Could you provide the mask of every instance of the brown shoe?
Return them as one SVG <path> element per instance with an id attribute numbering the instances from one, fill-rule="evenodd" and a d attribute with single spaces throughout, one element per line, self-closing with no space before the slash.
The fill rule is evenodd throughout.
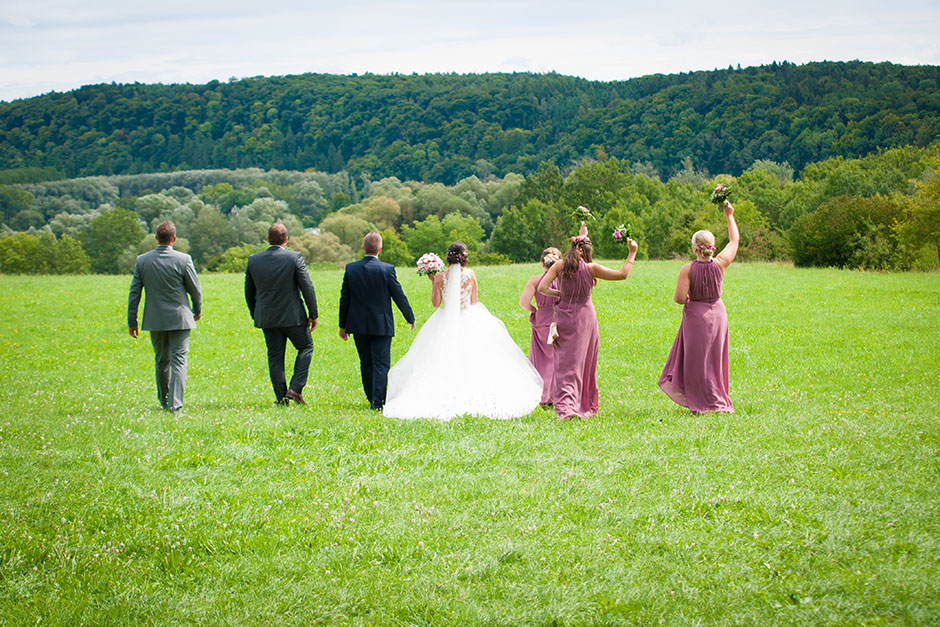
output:
<path id="1" fill-rule="evenodd" d="M 291 389 L 288 389 L 284 397 L 304 406 L 306 403 L 301 394 Z"/>

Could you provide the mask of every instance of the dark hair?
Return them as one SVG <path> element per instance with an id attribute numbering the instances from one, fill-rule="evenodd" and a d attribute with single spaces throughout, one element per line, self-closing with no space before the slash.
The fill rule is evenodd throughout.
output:
<path id="1" fill-rule="evenodd" d="M 564 258 L 564 263 L 561 274 L 564 279 L 573 279 L 579 266 L 579 261 L 583 259 L 587 263 L 591 263 L 593 250 L 589 239 L 578 237 L 573 240 L 569 249 Z"/>
<path id="2" fill-rule="evenodd" d="M 174 223 L 171 221 L 164 221 L 158 225 L 155 231 L 156 242 L 161 245 L 167 245 L 171 244 L 176 236 L 176 231 Z"/>
<path id="3" fill-rule="evenodd" d="M 368 255 L 375 255 L 382 249 L 382 237 L 377 231 L 371 231 L 364 236 L 362 247 L 364 252 Z"/>
<path id="4" fill-rule="evenodd" d="M 286 227 L 281 223 L 274 223 L 268 230 L 267 240 L 272 245 L 282 245 L 288 240 L 288 232 Z"/>
<path id="5" fill-rule="evenodd" d="M 462 241 L 454 241 L 448 248 L 446 256 L 446 262 L 449 264 L 459 264 L 462 266 L 466 266 L 468 259 L 468 248 Z"/>

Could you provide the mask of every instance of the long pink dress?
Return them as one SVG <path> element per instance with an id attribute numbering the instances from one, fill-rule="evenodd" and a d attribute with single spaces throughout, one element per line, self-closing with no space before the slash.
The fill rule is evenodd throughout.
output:
<path id="1" fill-rule="evenodd" d="M 555 341 L 553 390 L 552 394 L 557 415 L 562 418 L 593 415 L 597 411 L 599 399 L 596 375 L 599 344 L 598 322 L 591 298 L 594 280 L 586 263 L 582 259 L 574 277 L 569 280 L 559 276 L 558 282 L 561 296 L 555 306 L 555 318 L 559 336 Z"/>
<path id="2" fill-rule="evenodd" d="M 543 379 L 543 389 L 540 404 L 552 403 L 552 394 L 554 363 L 554 345 L 546 343 L 554 312 L 555 298 L 536 291 L 535 296 L 537 311 L 530 314 L 529 318 L 532 328 L 528 358 Z M 557 289 L 557 280 L 550 286 Z"/>
<path id="3" fill-rule="evenodd" d="M 689 273 L 689 298 L 684 306 L 681 324 L 658 383 L 662 390 L 676 403 L 689 408 L 693 413 L 714 412 L 733 412 L 733 406 L 729 396 L 729 334 L 726 310 L 721 298 L 723 271 L 715 260 L 703 261 L 692 261 Z"/>

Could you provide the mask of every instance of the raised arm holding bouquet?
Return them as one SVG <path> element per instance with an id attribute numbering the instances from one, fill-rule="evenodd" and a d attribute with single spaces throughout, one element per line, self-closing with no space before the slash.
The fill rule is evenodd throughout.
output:
<path id="1" fill-rule="evenodd" d="M 727 221 L 729 242 L 719 254 L 715 255 L 714 235 L 708 231 L 698 231 L 692 237 L 691 243 L 696 259 L 680 269 L 674 300 L 683 306 L 682 321 L 658 383 L 662 390 L 676 403 L 689 408 L 693 413 L 714 412 L 733 412 L 733 406 L 729 396 L 729 338 L 727 314 L 721 298 L 723 274 L 734 258 L 738 249 L 739 233 L 733 214 L 735 209 L 727 199 L 722 204 Z"/>
<path id="2" fill-rule="evenodd" d="M 592 261 L 593 248 L 583 223 L 580 234 L 572 237 L 570 247 L 564 258 L 553 264 L 538 283 L 539 293 L 559 298 L 555 306 L 555 315 L 558 337 L 554 343 L 554 375 L 552 395 L 556 412 L 560 419 L 589 417 L 597 412 L 599 400 L 596 376 L 599 342 L 597 317 L 591 299 L 591 292 L 598 279 L 614 281 L 626 279 L 631 271 L 637 251 L 637 243 L 631 239 L 627 240 L 629 254 L 620 270 L 611 269 Z M 557 278 L 557 288 L 552 284 Z"/>

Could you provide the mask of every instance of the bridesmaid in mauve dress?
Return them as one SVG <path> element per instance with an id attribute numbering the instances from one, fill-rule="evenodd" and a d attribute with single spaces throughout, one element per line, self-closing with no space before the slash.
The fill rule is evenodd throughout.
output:
<path id="1" fill-rule="evenodd" d="M 597 318 L 590 296 L 597 279 L 612 280 L 625 280 L 633 266 L 638 244 L 632 239 L 628 240 L 629 255 L 620 270 L 613 270 L 592 261 L 592 248 L 585 226 L 582 222 L 581 234 L 571 238 L 571 245 L 564 259 L 554 263 L 539 282 L 538 289 L 541 293 L 559 299 L 555 306 L 555 319 L 559 335 L 554 344 L 554 381 L 552 394 L 556 413 L 560 419 L 582 418 L 592 416 L 597 412 L 599 399 L 596 377 L 599 344 Z M 558 288 L 551 287 L 557 277 Z"/>
<path id="2" fill-rule="evenodd" d="M 554 362 L 554 346 L 547 342 L 550 326 L 553 320 L 555 299 L 536 291 L 540 280 L 552 265 L 561 258 L 561 251 L 553 246 L 542 251 L 541 260 L 544 272 L 530 278 L 527 282 L 519 301 L 520 307 L 531 313 L 529 317 L 532 328 L 528 358 L 543 379 L 543 389 L 540 405 L 552 404 L 552 393 Z M 534 297 L 536 306 L 531 305 Z M 557 281 L 551 285 L 557 288 Z"/>
<path id="3" fill-rule="evenodd" d="M 728 225 L 729 242 L 718 255 L 714 256 L 714 235 L 708 231 L 697 231 L 692 238 L 692 247 L 697 259 L 680 269 L 674 300 L 683 305 L 682 321 L 658 383 L 662 390 L 676 403 L 689 409 L 695 414 L 707 412 L 733 412 L 733 406 L 729 396 L 729 336 L 726 310 L 721 298 L 723 273 L 733 260 L 738 249 L 739 235 L 730 202 L 724 201 L 724 211 Z"/>

